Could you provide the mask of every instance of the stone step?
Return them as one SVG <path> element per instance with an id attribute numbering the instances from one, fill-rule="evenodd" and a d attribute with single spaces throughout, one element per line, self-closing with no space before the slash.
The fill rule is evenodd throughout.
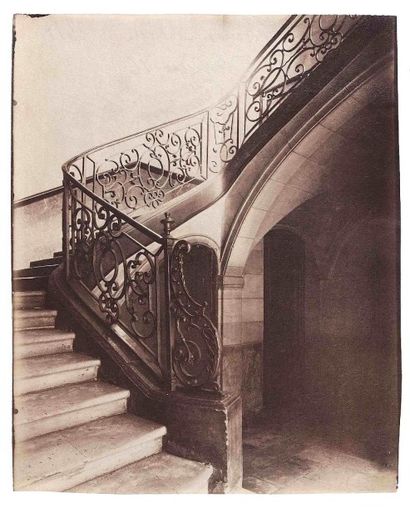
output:
<path id="1" fill-rule="evenodd" d="M 166 432 L 165 426 L 128 414 L 123 414 L 96 420 L 83 425 L 51 433 L 21 442 L 17 442 L 15 446 L 14 463 L 14 490 L 43 491 L 64 491 L 152 455 L 160 452 L 162 448 L 162 439 Z"/>
<path id="2" fill-rule="evenodd" d="M 37 276 L 17 276 L 13 275 L 13 281 L 12 285 L 13 287 L 13 291 L 20 291 L 43 290 L 47 289 L 49 277 L 49 275 Z"/>
<path id="3" fill-rule="evenodd" d="M 45 304 L 46 296 L 46 292 L 42 290 L 40 291 L 28 291 L 14 292 L 13 297 L 13 304 L 15 309 L 26 309 L 43 308 Z"/>
<path id="4" fill-rule="evenodd" d="M 39 267 L 50 265 L 52 265 L 59 266 L 62 260 L 62 256 L 60 257 L 54 257 L 46 258 L 30 262 L 30 267 Z"/>
<path id="5" fill-rule="evenodd" d="M 39 391 L 64 385 L 83 382 L 89 380 L 96 379 L 100 360 L 92 358 L 86 355 L 78 353 L 62 353 L 16 360 L 14 364 L 14 393 L 17 395 Z"/>
<path id="6" fill-rule="evenodd" d="M 72 332 L 67 332 L 54 329 L 32 329 L 30 330 L 17 330 L 14 334 L 14 357 L 17 359 L 32 357 L 55 354 L 68 352 L 72 352 L 73 348 L 73 341 L 76 335 Z"/>
<path id="7" fill-rule="evenodd" d="M 128 494 L 147 493 L 153 494 L 194 493 L 208 493 L 208 485 L 212 470 L 212 466 L 185 459 L 162 452 L 162 453 L 149 457 L 108 474 L 96 478 L 73 488 L 69 491 L 84 493 Z"/>
<path id="8" fill-rule="evenodd" d="M 13 276 L 17 278 L 27 277 L 48 276 L 52 273 L 53 270 L 59 266 L 58 262 L 55 261 L 50 264 L 42 265 L 38 266 L 34 266 L 13 271 Z"/>
<path id="9" fill-rule="evenodd" d="M 14 419 L 15 437 L 16 442 L 48 433 L 76 426 L 102 417 L 106 417 L 126 412 L 129 391 L 100 381 L 92 381 L 79 384 L 72 384 L 16 397 L 14 403 L 15 415 Z"/>
<path id="10" fill-rule="evenodd" d="M 55 324 L 55 320 L 57 315 L 57 311 L 49 309 L 28 309 L 24 310 L 16 310 L 14 314 L 14 329 L 27 329 L 50 328 L 54 328 Z"/>

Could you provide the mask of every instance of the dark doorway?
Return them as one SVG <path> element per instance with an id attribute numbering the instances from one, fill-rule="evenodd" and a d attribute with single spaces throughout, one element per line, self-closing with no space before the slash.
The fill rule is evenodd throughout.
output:
<path id="1" fill-rule="evenodd" d="M 304 333 L 304 301 L 305 247 L 304 242 L 295 234 L 290 231 L 282 229 L 273 229 L 264 238 L 264 342 L 263 397 L 265 410 L 271 412 L 277 422 L 286 422 L 290 418 L 295 419 L 303 408 L 303 367 L 302 360 Z"/>

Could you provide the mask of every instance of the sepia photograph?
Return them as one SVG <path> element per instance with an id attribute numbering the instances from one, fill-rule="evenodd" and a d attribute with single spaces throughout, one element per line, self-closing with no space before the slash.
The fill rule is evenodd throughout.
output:
<path id="1" fill-rule="evenodd" d="M 12 43 L 12 163 L 11 216 L 13 333 L 12 404 L 13 491 L 18 492 L 63 492 L 95 494 L 256 494 L 395 493 L 406 478 L 399 475 L 399 433 L 401 408 L 400 209 L 397 16 L 386 14 L 275 14 L 275 5 L 263 14 L 135 14 L 40 14 L 15 11 L 9 20 Z"/>

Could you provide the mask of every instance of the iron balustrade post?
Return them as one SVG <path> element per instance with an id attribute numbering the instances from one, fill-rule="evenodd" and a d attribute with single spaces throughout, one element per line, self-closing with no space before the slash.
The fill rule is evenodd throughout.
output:
<path id="1" fill-rule="evenodd" d="M 164 340 L 166 379 L 170 392 L 176 389 L 176 380 L 173 369 L 173 355 L 175 339 L 175 335 L 172 312 L 171 263 L 171 258 L 175 240 L 171 236 L 171 229 L 174 222 L 169 213 L 165 213 L 165 218 L 161 220 L 163 227 L 164 255 L 164 305 L 165 307 L 163 312 L 165 333 Z"/>
<path id="2" fill-rule="evenodd" d="M 64 172 L 63 179 L 63 206 L 62 223 L 62 245 L 64 264 L 64 269 L 66 280 L 68 281 L 70 274 L 70 267 L 69 263 L 70 259 L 70 227 L 69 223 L 70 203 L 70 198 L 69 191 L 70 193 L 69 183 Z"/>
<path id="3" fill-rule="evenodd" d="M 238 150 L 242 145 L 244 141 L 246 133 L 245 130 L 246 129 L 245 124 L 245 118 L 246 110 L 245 112 L 246 100 L 246 91 L 245 93 L 246 84 L 243 80 L 239 85 L 238 90 L 238 104 L 237 127 L 237 144 Z"/>

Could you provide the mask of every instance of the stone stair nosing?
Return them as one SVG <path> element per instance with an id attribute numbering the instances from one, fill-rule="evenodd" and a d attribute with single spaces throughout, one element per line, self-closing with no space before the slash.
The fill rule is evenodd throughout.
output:
<path id="1" fill-rule="evenodd" d="M 55 321 L 57 314 L 57 310 L 47 309 L 19 309 L 14 312 L 14 330 L 32 329 L 55 328 Z"/>
<path id="2" fill-rule="evenodd" d="M 100 418 L 125 413 L 127 409 L 127 401 L 130 395 L 129 391 L 101 381 L 79 383 L 62 386 L 47 390 L 31 393 L 16 397 L 14 402 L 15 414 L 14 418 L 15 440 L 20 441 L 36 437 L 48 433 L 79 425 Z"/>
<path id="3" fill-rule="evenodd" d="M 13 294 L 13 305 L 16 310 L 23 309 L 31 309 L 40 308 L 44 307 L 46 299 L 46 292 L 43 290 L 33 290 L 29 291 L 15 291 Z"/>
<path id="4" fill-rule="evenodd" d="M 213 470 L 210 465 L 196 462 L 162 452 L 157 455 L 151 456 L 110 473 L 96 478 L 70 489 L 71 492 L 90 493 L 123 494 L 143 494 L 147 492 L 159 494 L 174 494 L 178 493 L 193 494 L 208 493 L 209 480 Z"/>
<path id="5" fill-rule="evenodd" d="M 75 335 L 73 332 L 59 330 L 52 328 L 39 328 L 41 329 L 16 330 L 14 334 L 14 359 L 20 359 L 41 356 L 51 355 L 59 353 L 72 352 Z"/>
<path id="6" fill-rule="evenodd" d="M 47 289 L 48 282 L 49 278 L 49 275 L 42 276 L 13 276 L 13 290 L 16 291 L 39 290 L 43 290 Z"/>
<path id="7" fill-rule="evenodd" d="M 100 360 L 80 353 L 60 353 L 52 355 L 25 358 L 14 361 L 14 390 L 15 396 L 31 392 L 39 391 L 63 385 L 77 383 L 89 380 L 95 380 L 97 376 Z"/>

